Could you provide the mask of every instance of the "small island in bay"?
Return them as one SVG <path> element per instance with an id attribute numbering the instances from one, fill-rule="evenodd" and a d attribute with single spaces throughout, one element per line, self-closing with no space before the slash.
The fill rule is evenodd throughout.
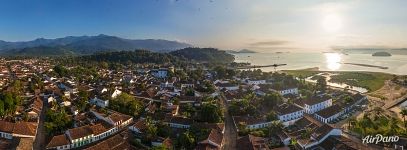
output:
<path id="1" fill-rule="evenodd" d="M 237 53 L 258 53 L 252 50 L 247 49 L 243 49 L 239 51 L 234 52 Z"/>
<path id="2" fill-rule="evenodd" d="M 388 57 L 392 56 L 390 53 L 386 52 L 376 52 L 371 55 L 373 56 L 384 57 Z"/>

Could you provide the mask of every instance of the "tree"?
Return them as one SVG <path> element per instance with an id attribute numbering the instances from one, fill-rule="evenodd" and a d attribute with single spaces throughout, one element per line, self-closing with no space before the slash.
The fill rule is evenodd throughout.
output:
<path id="1" fill-rule="evenodd" d="M 352 127 L 356 122 L 357 121 L 355 116 L 353 116 L 349 118 L 348 121 L 348 129 L 350 130 Z"/>
<path id="2" fill-rule="evenodd" d="M 362 130 L 362 135 L 366 135 L 368 134 L 367 132 L 367 128 L 369 128 L 369 126 L 373 124 L 373 123 L 369 117 L 365 114 L 362 119 L 358 122 L 359 125 Z"/>
<path id="3" fill-rule="evenodd" d="M 130 101 L 129 104 L 128 110 L 128 114 L 135 116 L 141 115 L 140 114 L 143 110 L 143 104 L 138 100 L 132 100 L 134 101 Z"/>
<path id="4" fill-rule="evenodd" d="M 101 68 L 106 69 L 110 66 L 109 65 L 107 62 L 101 62 L 100 65 Z"/>
<path id="5" fill-rule="evenodd" d="M 272 121 L 271 125 L 269 127 L 269 133 L 270 135 L 268 136 L 271 136 L 271 133 L 274 133 L 280 130 L 283 130 L 281 129 L 285 126 L 279 121 Z"/>
<path id="6" fill-rule="evenodd" d="M 183 116 L 190 118 L 191 117 L 195 114 L 196 110 L 192 105 L 192 104 L 189 103 L 184 106 L 183 107 L 184 113 L 183 111 Z"/>
<path id="7" fill-rule="evenodd" d="M 280 94 L 275 92 L 271 92 L 271 93 L 265 95 L 263 99 L 263 102 L 266 106 L 273 107 L 282 102 L 283 99 L 281 95 Z"/>
<path id="8" fill-rule="evenodd" d="M 195 146 L 195 136 L 191 133 L 189 132 L 191 131 L 187 131 L 180 135 L 180 137 L 178 139 L 178 145 L 180 149 L 193 149 Z"/>
<path id="9" fill-rule="evenodd" d="M 161 145 L 159 146 L 154 146 L 149 150 L 166 150 L 168 149 L 164 146 L 166 145 Z"/>
<path id="10" fill-rule="evenodd" d="M 0 117 L 3 117 L 5 114 L 4 103 L 0 98 Z"/>
<path id="11" fill-rule="evenodd" d="M 61 111 L 55 111 L 51 109 L 46 112 L 45 122 L 44 126 L 45 124 L 46 129 L 49 134 L 54 133 L 60 133 L 71 127 L 73 123 L 71 117 L 70 118 L 63 108 Z"/>
<path id="12" fill-rule="evenodd" d="M 310 137 L 312 133 L 312 129 L 308 127 L 306 127 L 305 130 L 301 135 L 302 138 L 306 138 L 306 139 L 310 138 Z"/>
<path id="13" fill-rule="evenodd" d="M 143 105 L 141 101 L 140 100 L 136 100 L 134 97 L 126 93 L 123 92 L 115 98 L 111 101 L 110 100 L 109 108 L 113 109 L 114 110 L 128 115 L 137 116 L 143 111 Z"/>
<path id="14" fill-rule="evenodd" d="M 160 123 L 158 124 L 157 125 L 157 135 L 161 137 L 167 137 L 171 135 L 171 127 L 169 127 L 169 126 L 165 124 Z"/>
<path id="15" fill-rule="evenodd" d="M 156 126 L 150 122 L 151 123 L 146 123 L 147 126 L 146 135 L 147 140 L 150 141 L 156 137 L 158 132 L 158 130 Z"/>
<path id="16" fill-rule="evenodd" d="M 173 104 L 175 105 L 179 105 L 180 103 L 180 102 L 179 98 L 175 97 L 171 100 L 173 100 Z"/>
<path id="17" fill-rule="evenodd" d="M 398 122 L 396 118 L 391 118 L 391 119 L 388 126 L 390 127 L 389 133 L 386 135 L 397 135 L 398 132 L 396 131 L 400 129 L 401 128 L 397 125 L 397 121 Z"/>
<path id="18" fill-rule="evenodd" d="M 225 68 L 221 66 L 218 66 L 214 68 L 215 73 L 216 71 L 217 78 L 222 79 L 226 77 L 227 73 Z"/>
<path id="19" fill-rule="evenodd" d="M 325 92 L 327 84 L 326 79 L 324 76 L 320 76 L 317 80 L 316 86 L 317 90 L 324 92 Z"/>
<path id="20" fill-rule="evenodd" d="M 406 125 L 406 121 L 405 118 L 407 115 L 407 108 L 406 110 L 405 108 L 401 110 L 400 114 L 401 114 L 403 118 L 404 127 L 407 131 Z"/>
<path id="21" fill-rule="evenodd" d="M 13 114 L 13 111 L 14 113 L 16 108 L 13 97 L 11 93 L 7 93 L 4 95 L 4 99 L 5 109 L 6 114 Z"/>
<path id="22" fill-rule="evenodd" d="M 256 114 L 257 110 L 257 108 L 256 107 L 252 105 L 248 105 L 248 106 L 244 108 L 245 112 L 245 114 L 249 115 L 250 116 L 254 116 Z"/>
<path id="23" fill-rule="evenodd" d="M 187 89 L 186 90 L 185 95 L 188 96 L 195 96 L 195 92 L 193 88 L 189 88 Z"/>
<path id="24" fill-rule="evenodd" d="M 346 103 L 349 103 L 353 101 L 353 98 L 351 96 L 347 95 L 344 99 Z"/>
<path id="25" fill-rule="evenodd" d="M 203 122 L 216 123 L 220 122 L 222 119 L 222 114 L 221 110 L 217 105 L 208 103 L 209 104 L 203 104 L 203 105 L 200 112 L 200 118 Z"/>
<path id="26" fill-rule="evenodd" d="M 53 69 L 54 72 L 58 74 L 59 77 L 63 77 L 68 75 L 68 70 L 64 67 L 60 65 L 56 65 Z"/>
<path id="27" fill-rule="evenodd" d="M 273 111 L 272 111 L 268 113 L 267 116 L 267 121 L 273 121 L 278 119 L 277 114 Z"/>

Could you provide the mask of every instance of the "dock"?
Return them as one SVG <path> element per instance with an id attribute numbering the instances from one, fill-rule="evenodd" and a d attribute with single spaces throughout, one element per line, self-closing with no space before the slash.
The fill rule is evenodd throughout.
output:
<path id="1" fill-rule="evenodd" d="M 275 67 L 284 66 L 288 64 L 273 64 L 271 65 L 259 65 L 255 66 L 257 65 L 249 66 L 236 67 L 236 69 L 247 69 L 260 68 L 271 67 Z"/>

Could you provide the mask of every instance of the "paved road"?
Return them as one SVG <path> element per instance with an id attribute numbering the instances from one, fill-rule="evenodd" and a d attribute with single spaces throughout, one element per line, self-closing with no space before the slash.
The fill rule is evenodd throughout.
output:
<path id="1" fill-rule="evenodd" d="M 35 138 L 35 140 L 33 144 L 33 149 L 36 150 L 41 150 L 45 149 L 47 143 L 46 142 L 46 138 L 47 134 L 45 130 L 44 124 L 45 118 L 45 113 L 48 107 L 47 107 L 45 102 L 43 100 L 43 108 L 41 112 L 39 121 L 37 130 L 37 134 Z"/>
<path id="2" fill-rule="evenodd" d="M 222 94 L 222 105 L 225 111 L 224 110 L 225 124 L 224 140 L 225 138 L 224 149 L 227 150 L 235 150 L 236 148 L 237 133 L 233 122 L 232 116 L 229 114 L 226 99 L 225 99 Z"/>

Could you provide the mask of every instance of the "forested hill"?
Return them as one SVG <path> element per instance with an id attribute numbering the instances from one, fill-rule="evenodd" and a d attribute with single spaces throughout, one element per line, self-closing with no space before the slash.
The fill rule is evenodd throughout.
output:
<path id="1" fill-rule="evenodd" d="M 223 51 L 217 49 L 209 48 L 186 48 L 180 50 L 174 51 L 170 53 L 158 53 L 145 50 L 125 51 L 102 52 L 91 55 L 82 56 L 78 57 L 83 60 L 92 61 L 102 61 L 109 62 L 126 63 L 130 62 L 135 63 L 155 63 L 160 64 L 173 62 L 186 61 L 206 62 L 213 63 L 230 63 L 234 61 L 234 56 Z"/>
<path id="2" fill-rule="evenodd" d="M 18 49 L 5 50 L 0 52 L 0 55 L 5 56 L 36 56 L 34 57 L 43 56 L 70 56 L 75 55 L 75 51 L 74 53 L 71 48 L 65 47 L 51 47 L 43 46 L 39 46 L 37 47 L 33 47 Z"/>
<path id="3" fill-rule="evenodd" d="M 131 51 L 137 49 L 147 49 L 156 52 L 168 52 L 193 46 L 189 44 L 176 41 L 172 41 L 159 39 L 139 39 L 135 40 L 131 39 L 126 39 L 114 36 L 104 35 L 102 34 L 97 36 L 70 36 L 62 38 L 50 39 L 45 39 L 41 38 L 34 40 L 30 41 L 18 42 L 14 42 L 0 41 L 0 55 L 13 56 L 43 56 L 66 55 L 87 55 L 105 51 Z"/>
<path id="4" fill-rule="evenodd" d="M 221 63 L 229 63 L 234 61 L 234 55 L 228 53 L 224 51 L 213 48 L 185 48 L 183 49 L 171 52 L 170 53 L 171 55 L 186 59 L 193 60 L 200 62 L 204 62 Z"/>
<path id="5" fill-rule="evenodd" d="M 133 51 L 123 51 L 103 52 L 97 53 L 92 55 L 88 55 L 79 57 L 79 59 L 89 61 L 107 62 L 126 63 L 154 63 L 161 64 L 173 62 L 178 61 L 178 58 L 175 57 L 166 53 L 157 53 L 145 50 L 137 50 Z"/>

